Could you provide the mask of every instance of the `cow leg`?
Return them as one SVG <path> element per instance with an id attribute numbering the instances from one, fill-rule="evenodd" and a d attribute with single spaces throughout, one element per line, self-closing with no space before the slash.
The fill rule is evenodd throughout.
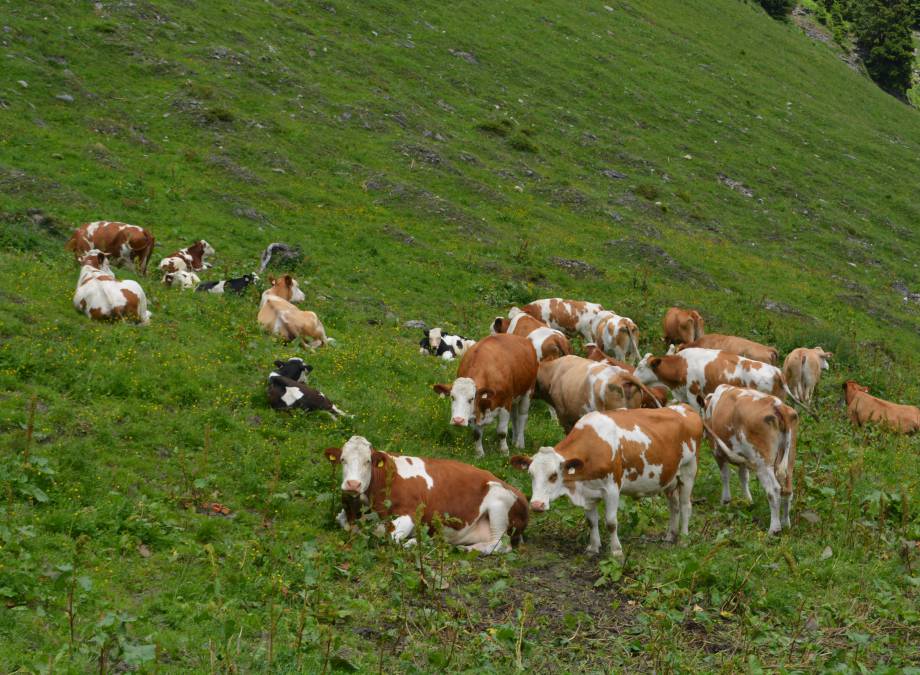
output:
<path id="1" fill-rule="evenodd" d="M 612 556 L 622 558 L 624 555 L 622 549 L 621 543 L 618 537 L 618 508 L 620 495 L 617 487 L 606 494 L 605 499 L 605 518 L 610 538 L 610 548 Z"/>
<path id="2" fill-rule="evenodd" d="M 394 542 L 401 542 L 411 535 L 414 529 L 414 522 L 411 516 L 403 515 L 395 518 L 391 523 L 393 529 L 390 534 Z M 407 546 L 415 543 L 413 538 L 404 542 Z"/>
<path id="3" fill-rule="evenodd" d="M 665 537 L 665 541 L 672 543 L 677 541 L 680 527 L 681 513 L 681 509 L 679 485 L 674 485 L 666 494 L 668 500 L 669 510 L 669 523 L 668 530 Z"/>
<path id="4" fill-rule="evenodd" d="M 728 461 L 722 458 L 717 456 L 717 463 L 718 463 L 721 475 L 722 489 L 721 500 L 722 504 L 727 504 L 731 502 L 730 479 L 730 465 Z"/>
<path id="5" fill-rule="evenodd" d="M 516 415 L 513 428 L 514 432 L 514 443 L 517 448 L 522 449 L 525 447 L 525 430 L 526 424 L 529 414 L 529 409 L 531 402 L 531 394 L 527 393 L 519 399 L 516 408 Z"/>
<path id="6" fill-rule="evenodd" d="M 739 480 L 741 484 L 741 489 L 743 497 L 750 503 L 754 501 L 753 500 L 749 487 L 749 471 L 747 467 L 741 464 L 738 469 Z"/>
<path id="7" fill-rule="evenodd" d="M 599 530 L 599 521 L 598 502 L 589 502 L 585 507 L 585 516 L 589 526 L 589 543 L 586 549 L 586 553 L 591 554 L 597 554 L 600 552 L 601 542 Z"/>
<path id="8" fill-rule="evenodd" d="M 470 424 L 475 444 L 476 453 L 476 457 L 484 457 L 484 451 L 482 441 L 483 431 L 481 425 Z"/>
<path id="9" fill-rule="evenodd" d="M 759 480 L 767 495 L 771 514 L 769 532 L 771 534 L 779 534 L 781 531 L 780 508 L 780 487 L 772 468 L 768 466 L 762 466 L 758 468 L 757 475 Z"/>
<path id="10" fill-rule="evenodd" d="M 509 451 L 507 440 L 508 428 L 511 418 L 511 414 L 506 408 L 498 408 L 498 426 L 499 448 L 502 453 L 507 455 Z"/>
<path id="11" fill-rule="evenodd" d="M 781 490 L 780 501 L 780 520 L 782 528 L 791 528 L 790 514 L 791 506 L 793 495 L 791 491 L 787 492 Z"/>
<path id="12" fill-rule="evenodd" d="M 683 536 L 688 536 L 689 532 L 689 521 L 692 514 L 692 492 L 695 482 L 695 478 L 697 471 L 697 463 L 695 457 L 680 469 L 680 531 Z"/>

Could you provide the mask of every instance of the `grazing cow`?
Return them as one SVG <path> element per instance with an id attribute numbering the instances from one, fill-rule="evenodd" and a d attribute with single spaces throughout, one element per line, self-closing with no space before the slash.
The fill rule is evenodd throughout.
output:
<path id="1" fill-rule="evenodd" d="M 715 349 L 735 354 L 771 365 L 778 365 L 778 352 L 776 348 L 763 345 L 753 341 L 734 336 L 712 333 L 705 335 L 690 343 L 682 344 L 677 348 L 678 352 L 688 348 Z"/>
<path id="2" fill-rule="evenodd" d="M 912 405 L 896 404 L 870 395 L 867 387 L 860 385 L 854 381 L 849 380 L 843 384 L 848 416 L 853 425 L 861 426 L 869 422 L 877 423 L 899 433 L 909 434 L 920 431 L 920 408 Z"/>
<path id="3" fill-rule="evenodd" d="M 595 318 L 593 326 L 593 339 L 595 346 L 600 348 L 603 352 L 623 361 L 633 359 L 637 362 L 640 358 L 638 346 L 638 339 L 639 335 L 637 326 L 631 319 L 617 315 L 612 312 L 606 311 L 601 313 Z"/>
<path id="4" fill-rule="evenodd" d="M 447 360 L 451 360 L 462 355 L 477 342 L 458 335 L 446 334 L 438 327 L 429 329 L 423 329 L 424 337 L 419 343 L 421 354 L 429 354 Z"/>
<path id="5" fill-rule="evenodd" d="M 550 327 L 563 332 L 571 336 L 580 334 L 585 342 L 591 342 L 595 340 L 594 333 L 595 324 L 599 316 L 606 311 L 601 305 L 595 303 L 557 298 L 535 300 L 521 308 L 523 312 L 545 323 Z"/>
<path id="6" fill-rule="evenodd" d="M 159 269 L 165 272 L 185 271 L 194 272 L 212 268 L 211 264 L 205 261 L 206 257 L 215 254 L 213 247 L 206 240 L 199 240 L 193 244 L 174 253 L 162 259 L 159 264 Z"/>
<path id="7" fill-rule="evenodd" d="M 183 290 L 189 289 L 200 283 L 200 278 L 193 272 L 181 271 L 164 273 L 162 281 L 167 287 L 177 287 Z"/>
<path id="8" fill-rule="evenodd" d="M 666 312 L 663 322 L 665 339 L 668 344 L 679 344 L 684 343 L 688 344 L 704 336 L 704 327 L 705 323 L 701 315 L 695 310 L 686 310 L 672 306 Z"/>
<path id="9" fill-rule="evenodd" d="M 489 336 L 478 342 L 463 355 L 459 366 L 457 379 L 451 384 L 436 384 L 433 388 L 439 395 L 451 397 L 451 424 L 458 426 L 471 426 L 476 446 L 476 457 L 483 457 L 482 428 L 497 418 L 501 452 L 508 453 L 507 436 L 508 425 L 511 420 L 516 448 L 524 448 L 524 432 L 537 375 L 538 363 L 532 342 L 517 335 L 499 334 Z"/>
<path id="10" fill-rule="evenodd" d="M 324 327 L 315 312 L 301 310 L 291 303 L 302 301 L 306 298 L 296 282 L 289 274 L 276 279 L 270 276 L 269 282 L 273 285 L 262 294 L 260 308 L 257 319 L 263 329 L 289 342 L 299 338 L 302 344 L 313 348 L 322 346 L 331 341 L 326 335 Z"/>
<path id="11" fill-rule="evenodd" d="M 268 396 L 270 405 L 273 409 L 280 410 L 302 409 L 309 412 L 316 410 L 327 412 L 335 418 L 346 414 L 328 399 L 322 392 L 306 385 L 307 381 L 307 375 L 313 370 L 312 366 L 305 364 L 301 358 L 292 358 L 285 361 L 275 360 L 276 370 L 271 372 L 269 376 Z"/>
<path id="12" fill-rule="evenodd" d="M 538 371 L 535 397 L 546 401 L 554 409 L 559 423 L 567 433 L 581 417 L 590 412 L 641 407 L 643 385 L 627 370 L 602 362 L 593 361 L 572 354 L 557 359 L 541 363 Z"/>
<path id="13" fill-rule="evenodd" d="M 495 317 L 491 329 L 491 334 L 507 333 L 527 337 L 533 344 L 539 361 L 551 360 L 563 356 L 573 354 L 569 341 L 561 331 L 550 328 L 544 323 L 525 313 L 517 307 L 513 307 L 509 312 L 509 318 Z"/>
<path id="14" fill-rule="evenodd" d="M 812 400 L 814 390 L 821 376 L 821 371 L 829 368 L 828 359 L 832 357 L 833 353 L 824 351 L 821 346 L 813 349 L 801 348 L 794 349 L 786 358 L 783 365 L 783 372 L 787 385 L 799 400 L 807 403 Z"/>
<path id="15" fill-rule="evenodd" d="M 246 274 L 241 277 L 217 281 L 208 281 L 198 284 L 196 291 L 217 294 L 222 294 L 226 292 L 241 294 L 250 286 L 259 281 L 258 275 L 254 274 Z"/>
<path id="16" fill-rule="evenodd" d="M 664 385 L 659 384 L 657 385 L 647 386 L 643 385 L 642 392 L 642 408 L 656 408 L 663 407 L 667 402 L 671 391 Z M 606 354 L 594 344 L 588 342 L 585 346 L 587 352 L 586 357 L 591 360 L 606 363 L 624 370 L 631 374 L 635 372 L 635 366 L 630 365 L 611 357 Z"/>
<path id="17" fill-rule="evenodd" d="M 412 539 L 405 541 L 413 532 L 417 521 L 428 528 L 431 534 L 439 529 L 450 544 L 485 554 L 507 553 L 510 547 L 501 540 L 506 533 L 510 536 L 511 547 L 517 546 L 527 525 L 529 516 L 526 498 L 519 490 L 480 468 L 452 460 L 402 456 L 374 450 L 365 438 L 353 435 L 341 448 L 329 448 L 323 452 L 329 461 L 343 464 L 342 494 L 343 510 L 337 519 L 345 529 L 356 521 L 363 505 L 369 507 L 382 519 L 389 519 L 386 525 L 393 540 L 414 543 Z"/>
<path id="18" fill-rule="evenodd" d="M 664 493 L 669 499 L 670 519 L 666 540 L 675 542 L 679 534 L 687 535 L 691 508 L 691 496 L 698 465 L 698 456 L 703 430 L 700 416 L 681 404 L 655 410 L 640 409 L 589 413 L 580 420 L 562 442 L 554 447 L 543 447 L 532 457 L 517 455 L 511 458 L 511 465 L 530 472 L 532 479 L 531 509 L 545 512 L 555 498 L 566 494 L 574 505 L 583 507 L 591 530 L 587 553 L 598 553 L 601 545 L 598 523 L 598 502 L 605 502 L 605 518 L 610 536 L 611 555 L 623 556 L 618 534 L 617 512 L 621 495 L 640 497 Z"/>
<path id="19" fill-rule="evenodd" d="M 635 376 L 646 385 L 662 384 L 668 387 L 675 398 L 688 404 L 698 411 L 702 410 L 705 396 L 714 392 L 720 383 L 749 388 L 780 397 L 785 393 L 791 395 L 786 386 L 779 368 L 725 351 L 696 348 L 687 348 L 676 354 L 658 357 L 647 354 L 636 368 Z"/>
<path id="20" fill-rule="evenodd" d="M 748 483 L 750 470 L 755 472 L 767 496 L 771 512 L 769 532 L 775 534 L 790 526 L 789 512 L 793 493 L 793 482 L 798 424 L 797 412 L 777 397 L 749 389 L 720 384 L 713 394 L 707 396 L 703 417 L 722 479 L 722 504 L 731 502 L 729 465 L 736 465 L 744 498 L 752 502 Z"/>
<path id="21" fill-rule="evenodd" d="M 90 250 L 95 249 L 107 254 L 112 262 L 118 264 L 130 264 L 141 274 L 146 275 L 148 262 L 156 240 L 149 231 L 138 226 L 114 221 L 97 221 L 85 224 L 76 230 L 64 248 L 72 251 L 79 263 Z"/>
<path id="22" fill-rule="evenodd" d="M 147 308 L 147 301 L 145 293 L 138 283 L 132 280 L 119 281 L 112 275 L 105 253 L 92 248 L 81 260 L 82 267 L 73 301 L 75 308 L 94 320 L 134 319 L 144 326 L 148 323 L 151 315 Z"/>

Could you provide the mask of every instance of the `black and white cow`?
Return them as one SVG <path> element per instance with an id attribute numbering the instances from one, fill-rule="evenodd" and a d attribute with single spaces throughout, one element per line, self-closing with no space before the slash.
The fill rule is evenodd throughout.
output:
<path id="1" fill-rule="evenodd" d="M 433 355 L 446 360 L 450 360 L 461 355 L 476 342 L 458 335 L 446 334 L 438 327 L 429 329 L 422 329 L 425 336 L 419 343 L 420 347 L 420 353 Z"/>
<path id="2" fill-rule="evenodd" d="M 315 410 L 327 412 L 335 418 L 347 414 L 334 404 L 321 392 L 306 385 L 307 377 L 314 368 L 299 358 L 292 358 L 286 361 L 275 360 L 276 369 L 269 374 L 268 399 L 272 409 L 281 410 L 301 409 L 309 412 Z"/>
<path id="3" fill-rule="evenodd" d="M 241 294 L 251 285 L 260 280 L 257 274 L 246 274 L 238 278 L 229 279 L 217 281 L 206 281 L 198 284 L 196 291 L 217 294 L 222 294 L 225 292 L 231 292 Z"/>

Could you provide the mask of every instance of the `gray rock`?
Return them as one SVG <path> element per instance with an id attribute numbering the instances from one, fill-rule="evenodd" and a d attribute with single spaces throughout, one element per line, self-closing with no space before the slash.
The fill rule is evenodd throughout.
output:
<path id="1" fill-rule="evenodd" d="M 427 328 L 426 323 L 421 320 L 409 320 L 402 325 L 406 328 L 415 329 L 421 329 L 423 330 Z"/>
<path id="2" fill-rule="evenodd" d="M 478 61 L 476 57 L 473 53 L 459 50 L 449 49 L 449 53 L 456 57 L 461 58 L 471 64 L 478 64 Z"/>
<path id="3" fill-rule="evenodd" d="M 613 179 L 626 179 L 627 175 L 613 169 L 605 169 L 601 171 L 601 174 L 608 178 Z"/>

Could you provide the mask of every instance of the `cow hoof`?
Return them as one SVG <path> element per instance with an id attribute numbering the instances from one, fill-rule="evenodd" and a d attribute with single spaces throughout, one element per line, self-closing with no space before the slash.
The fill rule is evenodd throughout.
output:
<path id="1" fill-rule="evenodd" d="M 597 547 L 589 545 L 585 550 L 585 554 L 590 555 L 598 555 L 600 551 L 600 547 L 598 545 Z"/>
<path id="2" fill-rule="evenodd" d="M 768 531 L 770 535 L 774 536 L 778 536 L 781 534 L 782 530 L 781 528 L 777 529 L 772 529 L 772 528 Z"/>
<path id="3" fill-rule="evenodd" d="M 625 558 L 625 556 L 621 548 L 620 550 L 611 551 L 611 557 L 621 560 Z"/>

